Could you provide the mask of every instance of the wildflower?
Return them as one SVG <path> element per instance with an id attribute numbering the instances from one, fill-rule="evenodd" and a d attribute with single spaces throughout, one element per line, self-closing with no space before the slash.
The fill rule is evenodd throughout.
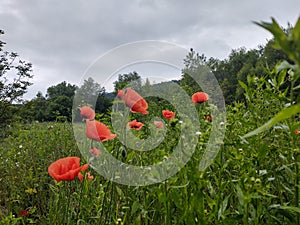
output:
<path id="1" fill-rule="evenodd" d="M 205 120 L 210 121 L 212 120 L 212 116 L 210 115 L 205 115 Z"/>
<path id="2" fill-rule="evenodd" d="M 118 90 L 117 96 L 122 100 L 123 100 L 125 95 L 123 90 Z"/>
<path id="3" fill-rule="evenodd" d="M 295 134 L 299 134 L 300 132 L 298 129 L 296 131 L 295 129 Z"/>
<path id="4" fill-rule="evenodd" d="M 220 122 L 219 125 L 222 126 L 226 123 L 223 122 Z"/>
<path id="5" fill-rule="evenodd" d="M 24 216 L 25 217 L 29 216 L 29 212 L 24 209 L 21 209 L 18 213 L 19 216 Z"/>
<path id="6" fill-rule="evenodd" d="M 132 129 L 140 130 L 144 125 L 143 123 L 139 122 L 136 121 L 136 120 L 132 120 L 134 121 L 128 122 L 127 126 L 128 126 Z"/>
<path id="7" fill-rule="evenodd" d="M 121 100 L 125 100 L 125 103 L 130 109 L 133 113 L 139 112 L 143 114 L 148 114 L 147 108 L 148 110 L 148 104 L 144 98 L 142 97 L 135 91 L 130 88 L 127 88 L 125 94 L 123 90 L 118 90 L 118 96 Z"/>
<path id="8" fill-rule="evenodd" d="M 80 166 L 80 158 L 78 157 L 65 157 L 67 158 L 63 158 L 59 159 L 51 164 L 48 168 L 48 172 L 51 177 L 52 177 L 58 182 L 60 181 L 73 180 L 77 177 L 80 172 L 81 171 L 85 170 L 88 168 L 88 164 L 86 164 L 82 166 Z"/>
<path id="9" fill-rule="evenodd" d="M 86 175 L 86 176 L 89 182 L 90 181 L 95 178 L 94 177 L 94 176 L 89 174 L 91 173 L 89 171 Z"/>
<path id="10" fill-rule="evenodd" d="M 85 174 L 85 178 L 89 179 L 87 180 L 90 181 L 95 178 L 93 177 L 95 176 L 90 175 L 90 172 L 89 172 Z M 81 171 L 78 175 L 79 180 L 82 181 L 84 178 L 82 174 L 81 175 Z"/>
<path id="11" fill-rule="evenodd" d="M 162 121 L 154 121 L 154 125 L 159 129 L 163 128 L 164 125 Z"/>
<path id="12" fill-rule="evenodd" d="M 96 156 L 97 156 L 101 153 L 100 152 L 98 149 L 94 148 L 90 150 L 90 154 L 91 153 Z"/>
<path id="13" fill-rule="evenodd" d="M 175 112 L 174 112 L 167 110 L 162 110 L 162 113 L 165 118 L 169 120 L 174 118 L 175 116 Z"/>
<path id="14" fill-rule="evenodd" d="M 88 106 L 84 106 L 80 108 L 80 115 L 86 118 L 86 119 L 93 120 L 95 118 L 95 114 L 94 110 L 90 107 Z"/>
<path id="15" fill-rule="evenodd" d="M 86 120 L 86 136 L 91 139 L 98 141 L 102 141 L 111 140 L 115 138 L 116 136 L 116 134 L 111 134 L 111 133 L 108 127 L 104 124 L 96 120 Z"/>
<path id="16" fill-rule="evenodd" d="M 80 171 L 78 174 L 78 178 L 81 182 L 83 180 L 83 176 Z"/>
<path id="17" fill-rule="evenodd" d="M 20 150 L 22 148 L 24 147 L 21 145 L 19 145 Z"/>
<path id="18" fill-rule="evenodd" d="M 196 135 L 201 135 L 202 134 L 199 130 L 198 132 L 197 130 Z"/>
<path id="19" fill-rule="evenodd" d="M 206 102 L 209 98 L 208 94 L 204 92 L 197 92 L 192 95 L 192 99 L 193 103 L 201 103 Z"/>

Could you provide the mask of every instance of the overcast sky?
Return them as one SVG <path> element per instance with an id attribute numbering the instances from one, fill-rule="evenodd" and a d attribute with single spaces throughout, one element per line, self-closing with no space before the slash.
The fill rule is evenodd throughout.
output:
<path id="1" fill-rule="evenodd" d="M 5 50 L 17 52 L 22 59 L 32 63 L 34 72 L 33 84 L 25 98 L 33 98 L 39 90 L 45 94 L 48 87 L 64 81 L 73 84 L 79 84 L 84 74 L 96 59 L 110 50 L 127 43 L 146 40 L 154 40 L 170 42 L 188 49 L 191 47 L 201 54 L 203 53 L 208 57 L 213 57 L 221 59 L 226 58 L 232 50 L 243 46 L 248 49 L 255 48 L 261 44 L 265 44 L 267 39 L 272 38 L 269 33 L 256 25 L 251 21 L 270 21 L 273 16 L 281 25 L 286 27 L 288 22 L 294 25 L 300 14 L 300 0 L 217 0 L 198 0 L 187 1 L 171 0 L 167 1 L 151 0 L 112 1 L 96 0 L 0 0 L 0 27 L 5 33 L 0 39 L 6 42 Z M 170 78 L 179 77 L 179 71 L 171 70 L 163 76 L 170 74 Z M 111 89 L 111 85 L 105 83 L 107 90 Z"/>

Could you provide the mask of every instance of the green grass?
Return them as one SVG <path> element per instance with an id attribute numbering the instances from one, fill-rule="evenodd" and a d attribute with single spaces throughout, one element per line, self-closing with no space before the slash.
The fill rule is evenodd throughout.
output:
<path id="1" fill-rule="evenodd" d="M 194 154 L 185 166 L 173 176 L 162 182 L 145 186 L 127 186 L 110 181 L 92 169 L 93 160 L 89 152 L 90 147 L 97 147 L 103 151 L 98 157 L 105 158 L 104 149 L 117 159 L 125 163 L 137 166 L 151 165 L 160 162 L 171 155 L 174 147 L 182 135 L 182 128 L 189 130 L 190 124 L 181 124 L 178 119 L 172 122 L 166 121 L 166 135 L 161 143 L 151 151 L 135 151 L 124 145 L 117 139 L 100 144 L 85 138 L 84 127 L 79 124 L 74 126 L 74 134 L 71 123 L 43 123 L 21 124 L 15 123 L 9 128 L 7 138 L 1 140 L 0 151 L 0 224 L 48 224 L 55 225 L 68 224 L 72 225 L 95 224 L 132 224 L 141 225 L 162 224 L 196 225 L 233 224 L 256 225 L 261 224 L 300 225 L 299 188 L 299 135 L 294 130 L 300 130 L 300 123 L 298 115 L 298 105 L 286 110 L 287 104 L 294 105 L 295 93 L 299 86 L 295 87 L 300 77 L 299 43 L 300 19 L 287 36 L 273 18 L 272 23 L 264 23 L 258 24 L 273 33 L 277 47 L 285 52 L 294 64 L 284 62 L 272 71 L 267 71 L 266 78 L 248 75 L 247 84 L 239 81 L 245 95 L 245 103 L 234 103 L 226 108 L 227 120 L 222 126 L 226 126 L 226 134 L 218 154 L 212 163 L 203 171 L 199 171 L 199 164 L 211 134 L 211 123 L 204 119 L 205 114 L 212 112 L 208 103 L 197 107 L 199 118 L 201 135 L 196 137 L 198 141 Z M 66 156 L 76 156 L 81 157 L 82 164 L 87 163 L 91 165 L 88 170 L 95 178 L 90 181 L 84 179 L 82 183 L 78 180 L 57 182 L 48 175 L 47 168 L 53 161 Z M 160 116 L 161 109 L 174 109 L 167 101 L 149 101 L 149 116 Z M 146 138 L 150 131 L 146 124 L 139 132 L 133 131 L 133 135 L 139 138 Z M 148 124 L 151 118 L 143 115 L 131 115 L 132 119 Z M 98 115 L 102 122 L 109 124 L 111 119 L 109 115 Z M 74 136 L 79 129 L 82 139 L 77 143 Z M 177 105 L 184 107 L 186 102 Z M 165 133 L 158 133 L 158 137 Z"/>
<path id="2" fill-rule="evenodd" d="M 147 186 L 135 187 L 122 185 L 109 181 L 90 168 L 87 170 L 95 177 L 91 182 L 85 181 L 81 182 L 77 179 L 72 181 L 56 183 L 47 173 L 48 166 L 57 159 L 68 156 L 77 156 L 82 158 L 82 164 L 86 162 L 76 145 L 71 124 L 67 123 L 46 123 L 16 124 L 10 128 L 10 136 L 3 140 L 0 147 L 0 224 L 190 224 L 298 224 L 297 218 L 299 199 L 298 195 L 299 175 L 298 161 L 299 149 L 299 136 L 293 132 L 298 127 L 297 119 L 290 119 L 259 135 L 244 140 L 240 137 L 267 121 L 274 113 L 276 105 L 271 108 L 255 102 L 257 110 L 250 110 L 240 103 L 227 108 L 226 135 L 220 151 L 212 165 L 202 172 L 199 171 L 199 163 L 210 133 L 210 123 L 199 117 L 201 134 L 196 150 L 191 159 L 177 174 L 163 182 Z M 179 135 L 181 123 L 176 123 L 173 127 L 169 124 L 166 138 L 155 151 L 137 152 L 127 149 L 116 139 L 104 143 L 104 147 L 121 161 L 138 165 L 150 164 L 170 154 L 172 143 L 177 143 L 176 137 Z M 25 209 L 30 215 L 24 217 L 19 213 L 21 209 Z M 127 156 L 121 154 L 126 149 Z M 148 132 L 144 128 L 140 132 Z M 126 159 L 130 155 L 131 161 Z"/>

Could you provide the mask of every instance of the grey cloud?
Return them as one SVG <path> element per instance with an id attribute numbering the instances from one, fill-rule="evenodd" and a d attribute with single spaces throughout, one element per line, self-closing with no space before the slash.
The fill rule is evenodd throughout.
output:
<path id="1" fill-rule="evenodd" d="M 7 49 L 18 52 L 21 57 L 33 63 L 35 69 L 34 85 L 29 92 L 34 92 L 39 87 L 49 86 L 64 80 L 68 82 L 77 82 L 88 66 L 98 57 L 113 48 L 129 42 L 144 40 L 161 40 L 173 42 L 189 49 L 190 47 L 210 57 L 224 58 L 229 54 L 231 49 L 243 46 L 253 48 L 260 44 L 264 44 L 266 38 L 271 37 L 267 32 L 254 25 L 252 21 L 269 20 L 272 15 L 284 26 L 289 21 L 293 24 L 299 15 L 300 2 L 296 0 L 288 0 L 284 2 L 278 0 L 252 1 L 239 1 L 235 0 L 219 1 L 206 0 L 202 1 L 193 0 L 185 1 L 135 0 L 131 1 L 77 0 L 29 0 L 25 1 L 9 0 L 2 0 L 0 4 L 0 27 L 7 33 L 2 37 L 7 43 Z"/>

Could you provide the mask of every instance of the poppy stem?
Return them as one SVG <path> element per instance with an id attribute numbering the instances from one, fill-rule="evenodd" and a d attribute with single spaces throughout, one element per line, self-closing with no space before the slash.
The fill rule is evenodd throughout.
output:
<path id="1" fill-rule="evenodd" d="M 167 181 L 164 181 L 164 189 L 166 198 L 165 202 L 166 214 L 166 221 L 168 225 L 169 225 L 173 224 L 171 222 L 171 218 L 169 206 L 168 192 Z"/>
<path id="2" fill-rule="evenodd" d="M 67 182 L 67 192 L 65 196 L 62 197 L 67 198 L 66 210 L 64 215 L 67 215 L 67 223 L 65 224 L 70 224 L 70 218 L 71 216 L 69 212 L 70 212 L 69 207 L 70 209 L 70 199 L 71 195 L 70 197 L 71 189 L 71 182 Z M 66 193 L 64 192 L 63 192 L 64 194 Z"/>

